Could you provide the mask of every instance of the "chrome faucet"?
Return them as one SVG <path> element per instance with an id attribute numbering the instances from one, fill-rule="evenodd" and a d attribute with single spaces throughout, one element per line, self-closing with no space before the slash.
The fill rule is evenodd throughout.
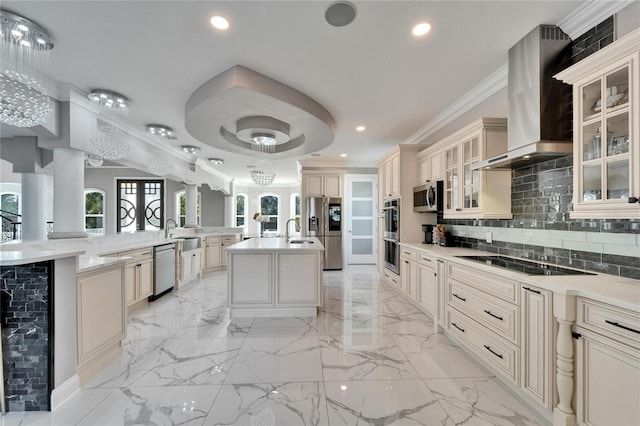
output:
<path id="1" fill-rule="evenodd" d="M 174 225 L 174 229 L 177 228 L 177 222 L 172 218 L 168 218 L 165 224 L 165 238 L 168 238 L 169 236 L 169 224 L 171 221 Z"/>
<path id="2" fill-rule="evenodd" d="M 289 240 L 289 223 L 292 221 L 296 223 L 296 231 L 298 228 L 297 222 L 295 218 L 290 218 L 292 219 L 287 220 L 285 227 L 285 241 L 288 242 Z"/>

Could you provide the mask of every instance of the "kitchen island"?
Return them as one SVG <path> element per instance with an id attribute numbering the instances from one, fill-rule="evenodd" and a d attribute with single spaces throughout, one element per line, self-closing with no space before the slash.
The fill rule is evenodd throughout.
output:
<path id="1" fill-rule="evenodd" d="M 231 246 L 227 249 L 229 254 L 228 289 L 229 304 L 235 317 L 307 316 L 317 316 L 317 307 L 321 305 L 322 276 L 324 247 L 317 238 L 306 238 L 300 243 L 287 242 L 285 238 L 252 238 Z"/>

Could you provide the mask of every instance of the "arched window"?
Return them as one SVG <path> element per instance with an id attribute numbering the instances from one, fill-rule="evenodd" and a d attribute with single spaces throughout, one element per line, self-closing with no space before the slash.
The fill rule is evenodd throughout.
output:
<path id="1" fill-rule="evenodd" d="M 175 204 L 176 208 L 176 216 L 179 227 L 184 227 L 186 220 L 186 199 L 185 190 L 181 190 L 176 192 Z M 200 226 L 201 220 L 201 194 L 198 190 L 197 195 L 197 225 Z"/>
<path id="2" fill-rule="evenodd" d="M 300 220 L 301 210 L 301 198 L 300 194 L 295 193 L 291 194 L 290 209 L 290 218 L 295 218 L 296 224 L 297 229 L 300 229 L 301 224 Z"/>
<path id="3" fill-rule="evenodd" d="M 266 194 L 259 197 L 260 212 L 261 216 L 266 217 L 263 222 L 260 223 L 261 229 L 262 232 L 267 231 L 271 231 L 278 232 L 279 199 L 278 195 Z"/>
<path id="4" fill-rule="evenodd" d="M 6 213 L 13 215 L 19 215 L 21 207 L 20 204 L 20 194 L 15 192 L 3 192 L 0 196 L 0 209 L 4 215 Z"/>
<path id="5" fill-rule="evenodd" d="M 105 233 L 104 212 L 106 193 L 100 189 L 90 188 L 84 190 L 85 202 L 85 232 L 92 235 L 104 235 Z"/>
<path id="6" fill-rule="evenodd" d="M 235 226 L 244 228 L 244 235 L 248 234 L 247 208 L 248 210 L 247 195 L 245 194 L 237 194 L 235 200 Z"/>

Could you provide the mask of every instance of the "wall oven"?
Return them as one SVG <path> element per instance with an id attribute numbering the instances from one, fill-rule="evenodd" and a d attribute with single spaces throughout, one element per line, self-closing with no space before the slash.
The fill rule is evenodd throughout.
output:
<path id="1" fill-rule="evenodd" d="M 399 199 L 392 199 L 384 202 L 383 214 L 384 216 L 384 227 L 383 236 L 384 238 L 399 241 L 399 235 L 400 231 L 399 224 L 400 216 L 399 207 Z"/>
<path id="2" fill-rule="evenodd" d="M 396 198 L 385 201 L 383 210 L 384 222 L 383 240 L 384 246 L 384 257 L 385 267 L 397 274 L 399 274 L 399 248 L 400 226 L 400 200 Z"/>
<path id="3" fill-rule="evenodd" d="M 396 274 L 399 274 L 399 245 L 398 241 L 384 238 L 383 240 L 384 246 L 384 264 L 386 268 L 392 271 Z"/>

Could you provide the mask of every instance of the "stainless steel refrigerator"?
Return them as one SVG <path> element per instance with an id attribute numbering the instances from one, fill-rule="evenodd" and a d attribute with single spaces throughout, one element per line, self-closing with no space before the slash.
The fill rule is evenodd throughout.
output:
<path id="1" fill-rule="evenodd" d="M 339 270 L 343 268 L 342 228 L 343 219 L 342 214 L 342 198 L 316 197 L 307 197 L 306 202 L 306 214 L 307 236 L 318 238 L 325 248 L 324 253 L 324 270 Z"/>

